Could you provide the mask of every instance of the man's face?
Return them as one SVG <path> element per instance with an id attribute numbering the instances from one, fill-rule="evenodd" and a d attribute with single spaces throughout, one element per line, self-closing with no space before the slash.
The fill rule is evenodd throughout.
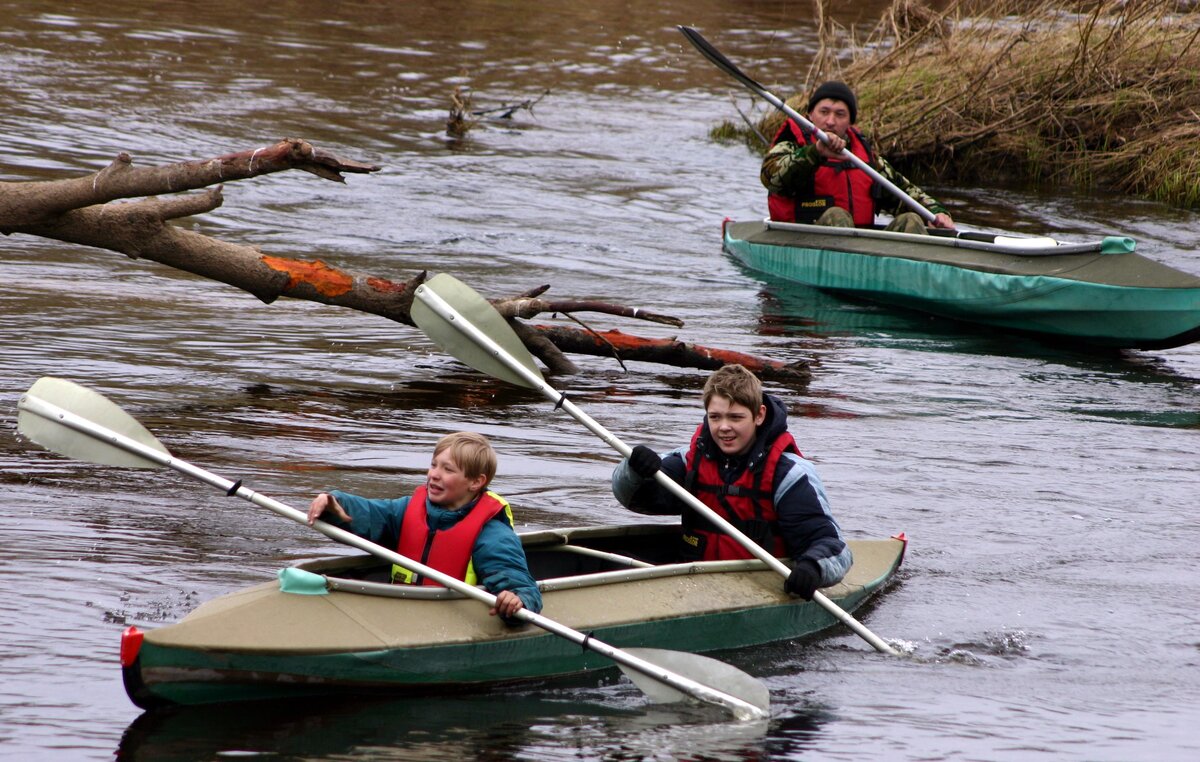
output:
<path id="1" fill-rule="evenodd" d="M 850 112 L 848 107 L 843 101 L 828 98 L 818 101 L 808 115 L 811 122 L 822 131 L 835 134 L 845 140 L 850 124 Z"/>
<path id="2" fill-rule="evenodd" d="M 722 453 L 728 456 L 738 456 L 748 451 L 754 441 L 757 427 L 765 420 L 766 408 L 761 404 L 757 412 L 720 395 L 714 394 L 709 401 L 706 411 L 708 426 L 713 437 Z"/>

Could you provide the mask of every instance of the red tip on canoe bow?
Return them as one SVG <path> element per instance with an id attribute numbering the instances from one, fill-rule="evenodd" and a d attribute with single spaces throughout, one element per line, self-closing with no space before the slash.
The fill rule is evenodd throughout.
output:
<path id="1" fill-rule="evenodd" d="M 120 651 L 120 660 L 121 666 L 127 668 L 132 666 L 136 660 L 145 634 L 133 625 L 122 632 Z"/>

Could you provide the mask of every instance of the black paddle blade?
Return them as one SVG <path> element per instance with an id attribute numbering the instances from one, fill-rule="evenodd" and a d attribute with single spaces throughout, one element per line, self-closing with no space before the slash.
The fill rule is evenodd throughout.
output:
<path id="1" fill-rule="evenodd" d="M 766 92 L 764 87 L 744 73 L 724 55 L 714 47 L 697 31 L 691 27 L 679 25 L 678 28 L 688 41 L 703 55 L 715 65 L 739 81 L 748 88 L 759 93 Z"/>

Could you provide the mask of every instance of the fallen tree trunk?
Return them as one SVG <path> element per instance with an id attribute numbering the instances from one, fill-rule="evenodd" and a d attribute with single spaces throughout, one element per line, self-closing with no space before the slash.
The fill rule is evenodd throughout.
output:
<path id="1" fill-rule="evenodd" d="M 108 168 L 88 177 L 33 183 L 0 183 L 0 233 L 20 233 L 120 252 L 134 259 L 146 259 L 238 288 L 269 304 L 284 296 L 354 309 L 415 327 L 410 312 L 414 291 L 425 279 L 425 271 L 401 281 L 349 272 L 323 262 L 269 255 L 254 247 L 222 241 L 173 226 L 169 221 L 214 210 L 223 204 L 222 187 L 189 194 L 179 192 L 296 168 L 335 181 L 343 181 L 342 173 L 369 173 L 379 167 L 343 159 L 297 139 L 287 139 L 274 145 L 215 158 L 155 168 L 134 168 L 128 155 L 122 153 Z M 543 313 L 597 312 L 681 327 L 683 321 L 644 310 L 595 301 L 551 301 L 539 297 L 549 286 L 541 286 L 516 297 L 492 300 L 530 349 L 554 373 L 572 373 L 578 370 L 563 352 L 663 363 L 680 367 L 715 368 L 726 362 L 741 362 L 766 377 L 805 381 L 811 376 L 806 364 L 785 365 L 760 358 L 671 341 L 645 339 L 616 332 L 605 333 L 611 340 L 597 341 L 595 332 L 567 327 L 533 329 L 520 321 Z M 165 194 L 177 194 L 165 199 L 149 198 L 123 203 L 108 203 L 120 198 Z"/>

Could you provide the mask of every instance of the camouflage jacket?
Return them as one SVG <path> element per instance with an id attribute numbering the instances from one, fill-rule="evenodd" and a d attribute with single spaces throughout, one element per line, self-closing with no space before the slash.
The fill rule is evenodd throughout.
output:
<path id="1" fill-rule="evenodd" d="M 761 166 L 760 179 L 768 192 L 788 196 L 796 196 L 810 181 L 812 176 L 823 161 L 815 144 L 801 144 L 788 140 L 782 140 L 772 146 L 765 156 Z M 876 171 L 935 215 L 947 211 L 944 206 L 893 168 L 883 157 L 872 151 L 874 159 L 871 165 Z M 884 189 L 879 189 L 882 193 L 876 200 L 877 211 L 894 215 L 911 210 L 901 199 Z"/>

